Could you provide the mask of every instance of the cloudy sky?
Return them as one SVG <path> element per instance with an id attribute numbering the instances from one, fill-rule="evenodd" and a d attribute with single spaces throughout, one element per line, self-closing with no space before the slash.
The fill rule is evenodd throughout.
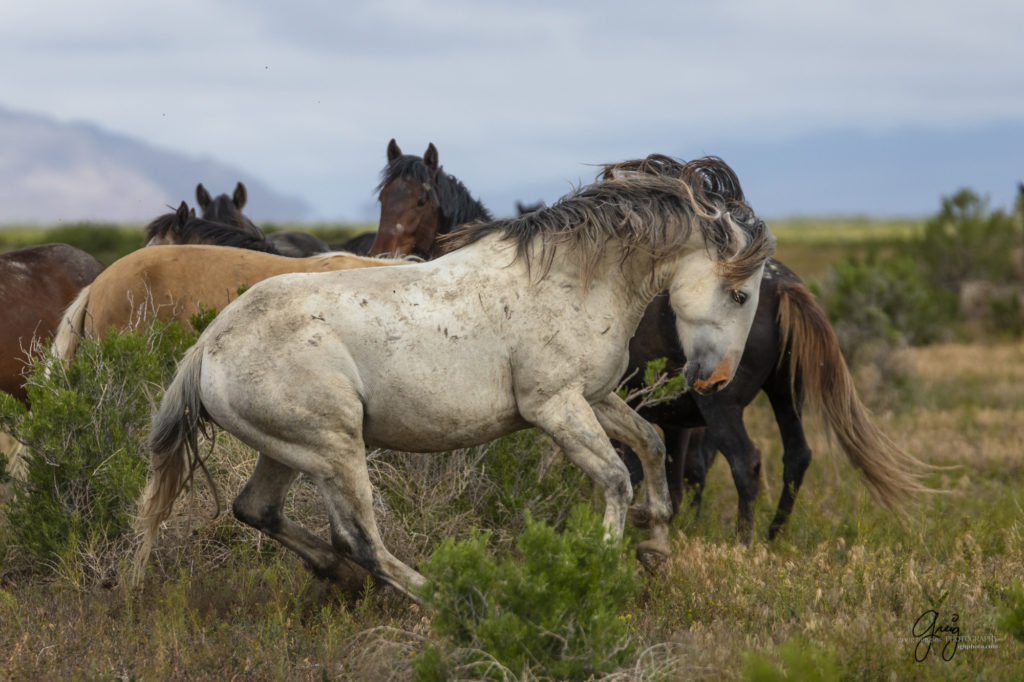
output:
<path id="1" fill-rule="evenodd" d="M 209 156 L 243 169 L 282 192 L 305 197 L 319 218 L 367 219 L 376 216 L 374 188 L 391 137 L 406 151 L 421 154 L 429 141 L 437 144 L 442 164 L 499 215 L 512 211 L 511 198 L 552 200 L 594 175 L 592 164 L 658 152 L 687 157 L 740 149 L 769 149 L 790 140 L 842 132 L 883 140 L 908 131 L 952 132 L 1024 127 L 1024 1 L 934 0 L 927 2 L 848 0 L 560 2 L 354 1 L 130 0 L 41 0 L 0 4 L 0 105 L 69 121 L 86 121 L 189 156 Z M 757 187 L 737 167 L 749 195 L 756 200 Z M 1024 157 L 1017 178 L 1006 178 L 1007 192 L 1024 176 Z M 1022 149 L 1020 138 L 1006 148 Z"/>

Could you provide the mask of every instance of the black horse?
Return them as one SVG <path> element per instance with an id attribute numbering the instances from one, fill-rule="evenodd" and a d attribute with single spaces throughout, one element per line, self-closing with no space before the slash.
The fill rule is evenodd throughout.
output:
<path id="1" fill-rule="evenodd" d="M 898 448 L 875 427 L 857 394 L 828 318 L 804 283 L 780 261 L 769 259 L 761 285 L 758 307 L 739 368 L 730 384 L 720 392 L 702 396 L 686 392 L 674 401 L 642 410 L 641 415 L 661 428 L 666 437 L 668 480 L 676 512 L 688 485 L 695 489 L 694 504 L 698 504 L 708 468 L 716 451 L 721 451 L 730 466 L 739 497 L 737 529 L 742 542 L 752 540 L 752 504 L 759 491 L 761 455 L 747 434 L 742 417 L 745 408 L 762 389 L 768 395 L 783 442 L 783 490 L 768 535 L 773 539 L 788 519 L 812 455 L 804 434 L 801 412 L 805 398 L 819 406 L 826 423 L 853 465 L 864 473 L 864 480 L 879 501 L 893 508 L 908 493 L 923 490 L 915 473 L 921 464 Z M 464 222 L 491 218 L 460 182 L 448 176 L 446 194 L 433 190 L 440 172 L 436 148 L 431 143 L 424 158 L 402 155 L 392 139 L 380 187 L 381 213 L 378 243 L 389 244 L 392 252 L 436 255 L 445 248 L 436 226 L 446 225 L 454 215 Z M 666 294 L 661 294 L 649 306 L 630 345 L 627 374 L 639 370 L 631 381 L 637 383 L 649 361 L 665 357 L 667 371 L 678 373 L 686 362 Z M 670 172 L 678 162 L 667 157 L 651 156 L 649 165 L 632 168 L 614 167 L 607 172 Z M 394 229 L 395 216 L 402 216 L 402 233 Z M 624 452 L 627 462 L 636 455 Z M 419 225 L 426 229 L 425 235 L 418 234 Z"/>
<path id="2" fill-rule="evenodd" d="M 176 210 L 157 217 L 147 225 L 144 231 L 146 246 L 173 244 L 181 245 L 200 244 L 225 246 L 248 249 L 281 255 L 275 247 L 267 241 L 262 232 L 240 229 L 236 224 L 197 217 L 195 212 L 183 200 Z"/>
<path id="3" fill-rule="evenodd" d="M 265 235 L 242 211 L 247 199 L 247 191 L 244 184 L 239 181 L 230 199 L 225 193 L 213 198 L 201 183 L 196 186 L 196 198 L 204 219 L 234 226 L 257 239 L 263 237 L 271 253 L 291 257 L 305 257 L 332 250 L 328 244 L 311 234 L 299 231 L 281 231 Z"/>

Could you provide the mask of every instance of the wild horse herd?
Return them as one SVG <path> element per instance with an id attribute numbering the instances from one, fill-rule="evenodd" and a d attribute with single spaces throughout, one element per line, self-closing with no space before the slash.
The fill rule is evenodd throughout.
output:
<path id="1" fill-rule="evenodd" d="M 549 206 L 522 208 L 516 218 L 496 220 L 459 180 L 443 171 L 432 143 L 422 157 L 406 154 L 391 139 L 378 189 L 381 208 L 378 231 L 335 245 L 298 231 L 265 234 L 244 215 L 246 187 L 213 198 L 201 183 L 195 192 L 200 215 L 185 203 L 147 226 L 144 246 L 104 268 L 94 257 L 67 245 L 49 244 L 0 254 L 0 306 L 5 310 L 0 352 L 0 388 L 26 401 L 24 369 L 48 339 L 56 357 L 70 362 L 81 339 L 159 319 L 189 322 L 204 308 L 221 311 L 183 358 L 153 420 L 150 441 L 152 475 L 140 505 L 143 544 L 135 564 L 141 573 L 160 526 L 197 468 L 205 469 L 197 443 L 209 424 L 220 426 L 259 452 L 253 474 L 233 503 L 233 514 L 294 550 L 319 575 L 344 580 L 354 564 L 409 595 L 424 579 L 385 548 L 374 517 L 366 448 L 437 452 L 480 444 L 531 425 L 545 432 L 602 489 L 607 536 L 620 538 L 627 520 L 651 533 L 636 551 L 650 569 L 670 552 L 670 521 L 690 489 L 697 506 L 709 464 L 720 451 L 730 467 L 739 497 L 737 533 L 744 543 L 753 540 L 752 504 L 759 491 L 761 456 L 743 426 L 743 409 L 763 390 L 771 403 L 783 445 L 783 488 L 767 537 L 775 538 L 790 514 L 811 458 L 801 419 L 804 402 L 818 408 L 826 425 L 879 503 L 894 509 L 920 491 L 927 466 L 894 444 L 872 422 L 857 394 L 827 317 L 799 277 L 773 257 L 774 238 L 746 201 L 734 171 L 715 156 L 684 162 L 661 155 L 607 165 L 596 179 Z M 666 372 L 685 375 L 688 390 L 670 401 L 635 412 L 615 392 L 622 381 L 636 385 L 649 361 L 666 357 Z M 331 538 L 324 540 L 283 515 L 285 495 L 300 473 L 313 481 L 328 511 Z M 640 502 L 634 503 L 633 486 L 643 480 Z"/>

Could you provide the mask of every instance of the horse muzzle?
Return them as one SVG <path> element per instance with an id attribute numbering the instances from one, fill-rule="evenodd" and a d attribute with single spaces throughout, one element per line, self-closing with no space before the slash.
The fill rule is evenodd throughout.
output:
<path id="1" fill-rule="evenodd" d="M 690 361 L 684 366 L 683 371 L 687 381 L 687 385 L 698 393 L 703 395 L 716 392 L 726 387 L 734 375 L 735 366 L 728 356 L 721 360 L 708 375 L 699 362 Z"/>

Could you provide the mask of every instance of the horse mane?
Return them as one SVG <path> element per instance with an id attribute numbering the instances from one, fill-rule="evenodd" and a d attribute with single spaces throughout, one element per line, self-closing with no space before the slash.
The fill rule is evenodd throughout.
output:
<path id="1" fill-rule="evenodd" d="M 449 233 L 453 227 L 476 221 L 492 221 L 493 217 L 484 205 L 472 195 L 462 182 L 455 177 L 446 173 L 441 166 L 434 173 L 421 158 L 413 155 L 401 155 L 393 160 L 382 170 L 381 179 L 375 190 L 378 194 L 389 184 L 398 178 L 404 178 L 428 185 L 430 189 L 429 195 L 441 214 L 441 222 L 438 228 L 438 236 Z"/>
<path id="2" fill-rule="evenodd" d="M 446 251 L 466 246 L 494 233 L 516 244 L 517 256 L 530 266 L 531 246 L 539 237 L 543 275 L 549 271 L 557 250 L 564 246 L 577 252 L 585 282 L 589 280 L 610 241 L 621 244 L 624 259 L 632 252 L 646 253 L 654 261 L 670 257 L 684 249 L 695 226 L 700 229 L 708 249 L 714 252 L 724 278 L 737 285 L 750 277 L 774 251 L 775 242 L 764 222 L 757 218 L 745 200 L 737 176 L 722 159 L 707 157 L 686 163 L 656 154 L 647 158 L 604 166 L 599 181 L 570 193 L 550 207 L 509 219 L 460 226 L 443 240 Z"/>
<path id="3" fill-rule="evenodd" d="M 174 242 L 178 244 L 204 244 L 242 248 L 280 255 L 276 248 L 266 240 L 262 233 L 257 230 L 256 234 L 241 230 L 234 225 L 195 217 L 194 211 L 190 211 L 187 219 L 181 224 L 177 211 L 157 217 L 145 227 L 145 241 L 148 242 L 157 237 L 163 237 L 169 233 L 174 234 Z"/>

